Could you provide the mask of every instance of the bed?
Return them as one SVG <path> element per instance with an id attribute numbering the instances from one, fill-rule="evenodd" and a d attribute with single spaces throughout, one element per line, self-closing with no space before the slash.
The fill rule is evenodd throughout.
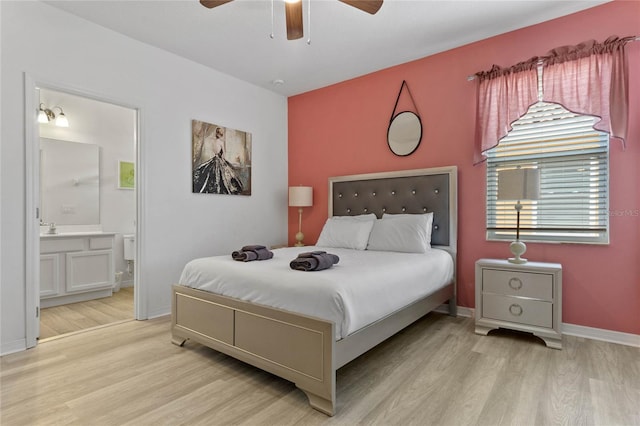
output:
<path id="1" fill-rule="evenodd" d="M 336 370 L 343 366 L 428 313 L 447 302 L 450 315 L 456 315 L 455 269 L 457 229 L 457 167 L 437 168 L 336 177 L 329 179 L 329 216 L 359 216 L 373 213 L 378 217 L 390 214 L 421 214 L 432 212 L 431 242 L 432 252 L 441 256 L 444 251 L 451 264 L 451 274 L 440 277 L 445 280 L 426 292 L 413 294 L 411 288 L 395 292 L 400 296 L 395 307 L 386 306 L 368 310 L 366 315 L 353 315 L 346 319 L 328 313 L 289 304 L 286 293 L 280 294 L 270 288 L 264 296 L 248 289 L 253 298 L 235 292 L 240 285 L 214 288 L 215 280 L 200 279 L 205 275 L 204 269 L 193 269 L 195 265 L 186 265 L 180 283 L 172 286 L 172 343 L 182 346 L 189 339 L 255 366 L 292 382 L 306 394 L 312 407 L 328 415 L 334 415 L 336 408 Z M 337 286 L 346 279 L 344 274 L 356 267 L 364 257 L 378 257 L 380 253 L 325 247 L 317 248 L 341 255 L 341 263 L 326 271 L 309 273 L 288 270 L 288 275 L 278 278 L 270 272 L 258 272 L 255 276 L 256 286 L 263 286 L 276 281 L 286 289 L 294 289 L 293 276 L 317 290 L 326 287 L 329 279 Z M 235 268 L 246 275 L 236 280 L 243 283 L 253 281 L 246 271 L 264 267 L 286 269 L 287 263 L 301 248 L 274 249 L 274 259 L 264 262 L 233 262 L 229 256 L 220 257 L 212 268 L 223 274 Z M 200 280 L 218 293 L 195 288 L 192 282 Z M 356 304 L 365 297 L 357 296 L 351 301 L 340 299 L 340 304 Z M 380 273 L 379 282 L 386 285 L 394 277 Z M 208 259 L 196 259 L 195 263 L 210 264 Z M 372 311 L 378 311 L 378 318 L 369 316 Z"/>

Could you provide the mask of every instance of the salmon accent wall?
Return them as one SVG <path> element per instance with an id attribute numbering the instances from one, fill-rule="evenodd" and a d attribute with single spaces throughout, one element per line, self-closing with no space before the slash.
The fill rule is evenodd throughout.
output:
<path id="1" fill-rule="evenodd" d="M 505 34 L 293 97 L 288 99 L 289 169 L 289 184 L 314 186 L 314 206 L 303 210 L 303 230 L 307 245 L 315 242 L 328 215 L 328 177 L 364 173 L 455 165 L 459 171 L 459 228 L 457 277 L 459 306 L 474 307 L 474 262 L 480 258 L 505 258 L 510 255 L 508 243 L 485 241 L 485 165 L 473 166 L 476 84 L 466 79 L 475 72 L 490 69 L 493 64 L 508 66 L 563 45 L 572 45 L 590 39 L 603 41 L 610 36 L 640 35 L 640 1 L 615 1 L 588 10 Z M 612 140 L 610 148 L 610 245 L 551 244 L 530 243 L 525 257 L 538 261 L 557 262 L 563 264 L 563 322 L 578 325 L 640 335 L 640 42 L 628 43 L 630 86 L 629 130 L 626 150 L 617 140 Z M 417 150 L 408 157 L 396 157 L 387 147 L 386 132 L 397 95 L 403 80 L 408 83 L 423 124 L 423 139 Z M 296 208 L 289 210 L 289 244 L 293 244 L 298 225 Z M 405 90 L 398 106 L 398 111 L 414 109 Z"/>

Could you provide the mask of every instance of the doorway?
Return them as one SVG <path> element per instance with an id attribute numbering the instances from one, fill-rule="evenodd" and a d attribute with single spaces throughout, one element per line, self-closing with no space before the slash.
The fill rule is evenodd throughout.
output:
<path id="1" fill-rule="evenodd" d="M 126 320 L 141 319 L 138 274 L 136 264 L 139 208 L 136 172 L 138 168 L 139 136 L 139 112 L 137 108 L 53 85 L 36 82 L 26 77 L 26 93 L 33 93 L 32 108 L 26 105 L 27 117 L 33 117 L 32 110 L 39 112 L 31 132 L 27 131 L 27 144 L 31 151 L 27 156 L 27 174 L 31 176 L 31 185 L 27 185 L 27 199 L 33 203 L 37 217 L 31 232 L 27 232 L 27 268 L 32 276 L 27 283 L 27 313 L 33 309 L 35 320 L 27 323 L 27 347 L 35 346 L 38 341 Z M 97 168 L 90 167 L 76 148 L 97 150 Z M 135 242 L 125 255 L 125 237 Z M 66 119 L 68 126 L 58 124 L 60 115 Z"/>

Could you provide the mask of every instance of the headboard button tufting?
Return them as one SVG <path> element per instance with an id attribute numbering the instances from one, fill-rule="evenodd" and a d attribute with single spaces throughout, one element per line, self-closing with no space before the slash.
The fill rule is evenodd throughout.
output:
<path id="1" fill-rule="evenodd" d="M 375 215 L 377 219 L 390 214 L 433 214 L 432 233 L 432 245 L 437 246 L 448 246 L 452 245 L 454 250 L 456 241 L 449 242 L 450 236 L 456 233 L 451 228 L 456 223 L 449 223 L 449 219 L 454 217 L 450 204 L 450 191 L 455 182 L 451 180 L 452 175 L 448 172 L 443 174 L 439 172 L 435 174 L 428 173 L 424 175 L 398 176 L 394 173 L 388 174 L 375 174 L 370 178 L 354 177 L 355 180 L 337 178 L 331 181 L 330 191 L 332 195 L 329 199 L 331 206 L 329 214 L 335 216 Z"/>

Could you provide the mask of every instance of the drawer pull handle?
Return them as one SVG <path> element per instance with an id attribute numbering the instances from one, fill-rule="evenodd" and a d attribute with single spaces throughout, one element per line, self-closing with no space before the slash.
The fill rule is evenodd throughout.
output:
<path id="1" fill-rule="evenodd" d="M 519 305 L 517 304 L 513 304 L 509 306 L 509 310 L 512 315 L 517 316 L 521 316 L 523 312 L 523 308 Z"/>
<path id="2" fill-rule="evenodd" d="M 513 289 L 514 290 L 518 290 L 522 288 L 523 284 L 521 279 L 514 277 L 510 279 L 508 283 L 509 287 Z"/>

